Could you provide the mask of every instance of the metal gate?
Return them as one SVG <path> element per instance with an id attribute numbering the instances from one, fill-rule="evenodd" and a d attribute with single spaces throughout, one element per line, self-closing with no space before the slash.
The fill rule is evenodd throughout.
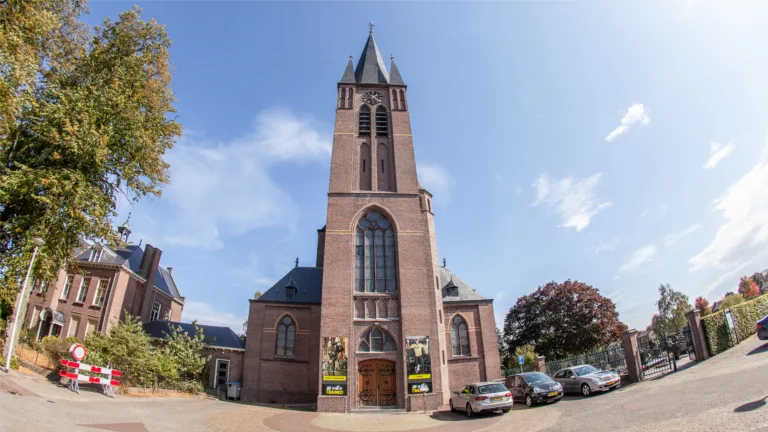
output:
<path id="1" fill-rule="evenodd" d="M 671 351 L 666 335 L 662 334 L 662 338 L 658 338 L 652 333 L 647 336 L 638 340 L 638 347 L 641 361 L 642 371 L 642 378 L 647 379 L 657 377 L 676 370 L 676 366 L 673 353 Z"/>
<path id="2" fill-rule="evenodd" d="M 685 338 L 686 348 L 686 352 L 688 356 L 691 361 L 696 361 L 695 355 L 695 351 L 693 342 L 693 338 L 690 326 L 686 325 L 682 330 Z"/>

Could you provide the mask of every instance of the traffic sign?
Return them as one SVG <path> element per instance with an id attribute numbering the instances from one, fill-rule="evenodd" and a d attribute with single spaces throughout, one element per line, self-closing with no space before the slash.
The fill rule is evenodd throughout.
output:
<path id="1" fill-rule="evenodd" d="M 525 359 L 523 355 L 518 355 L 518 361 L 519 365 L 523 365 L 525 363 Z"/>
<path id="2" fill-rule="evenodd" d="M 76 361 L 82 361 L 86 356 L 86 348 L 82 345 L 78 343 L 75 343 L 70 346 L 69 352 Z"/>

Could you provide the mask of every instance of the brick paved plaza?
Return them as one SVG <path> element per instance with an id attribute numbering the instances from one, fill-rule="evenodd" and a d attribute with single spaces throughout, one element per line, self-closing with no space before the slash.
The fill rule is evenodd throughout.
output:
<path id="1" fill-rule="evenodd" d="M 29 372 L 14 372 L 9 376 L 0 374 L 0 431 L 68 431 L 173 432 L 328 431 L 507 431 L 511 430 L 540 431 L 768 431 L 768 345 L 752 337 L 738 346 L 705 362 L 659 379 L 630 386 L 616 391 L 587 398 L 569 396 L 558 404 L 528 409 L 522 403 L 507 415 L 489 415 L 470 420 L 449 412 L 374 414 L 328 414 L 215 401 L 200 398 L 118 397 L 113 400 L 91 391 L 76 395 Z"/>

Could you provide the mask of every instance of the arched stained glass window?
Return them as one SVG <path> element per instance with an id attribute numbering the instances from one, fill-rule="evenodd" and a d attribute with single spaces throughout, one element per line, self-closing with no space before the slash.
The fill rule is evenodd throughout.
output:
<path id="1" fill-rule="evenodd" d="M 355 270 L 356 280 L 355 291 L 362 292 L 393 293 L 397 291 L 397 283 L 395 259 L 395 247 L 394 230 L 389 220 L 376 211 L 370 211 L 363 216 L 358 223 L 356 238 L 356 247 Z"/>
<path id="2" fill-rule="evenodd" d="M 454 356 L 469 356 L 468 328 L 465 320 L 459 316 L 453 318 L 451 325 L 451 333 L 452 351 Z"/>
<path id="3" fill-rule="evenodd" d="M 294 351 L 296 327 L 295 323 L 291 317 L 286 316 L 281 319 L 277 332 L 277 338 L 276 357 L 294 357 Z"/>
<path id="4" fill-rule="evenodd" d="M 358 347 L 357 352 L 393 352 L 397 350 L 397 348 L 393 337 L 384 329 L 377 327 L 373 327 L 363 334 L 360 340 Z"/>

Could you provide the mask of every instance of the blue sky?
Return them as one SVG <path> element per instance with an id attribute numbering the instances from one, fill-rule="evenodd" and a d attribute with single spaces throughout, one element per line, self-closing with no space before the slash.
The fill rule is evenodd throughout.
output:
<path id="1" fill-rule="evenodd" d="M 449 267 L 485 296 L 494 298 L 498 323 L 515 300 L 551 280 L 581 279 L 616 301 L 620 316 L 630 327 L 645 328 L 654 312 L 659 283 L 668 283 L 692 297 L 705 294 L 711 301 L 736 288 L 739 277 L 768 267 L 768 109 L 767 4 L 763 2 L 718 4 L 711 2 L 516 2 L 512 3 L 188 2 L 140 2 L 145 17 L 164 23 L 172 40 L 173 85 L 184 136 L 166 158 L 171 163 L 172 180 L 162 197 L 130 207 L 120 204 L 121 220 L 132 210 L 132 240 L 157 245 L 187 300 L 183 319 L 239 328 L 255 290 L 265 290 L 291 268 L 297 255 L 303 265 L 315 265 L 316 230 L 324 225 L 336 88 L 350 54 L 358 58 L 367 37 L 368 21 L 376 21 L 375 36 L 384 57 L 393 54 L 407 85 L 419 176 L 435 196 L 439 257 L 446 257 Z M 95 2 L 87 21 L 93 25 L 130 7 L 131 3 Z"/>

